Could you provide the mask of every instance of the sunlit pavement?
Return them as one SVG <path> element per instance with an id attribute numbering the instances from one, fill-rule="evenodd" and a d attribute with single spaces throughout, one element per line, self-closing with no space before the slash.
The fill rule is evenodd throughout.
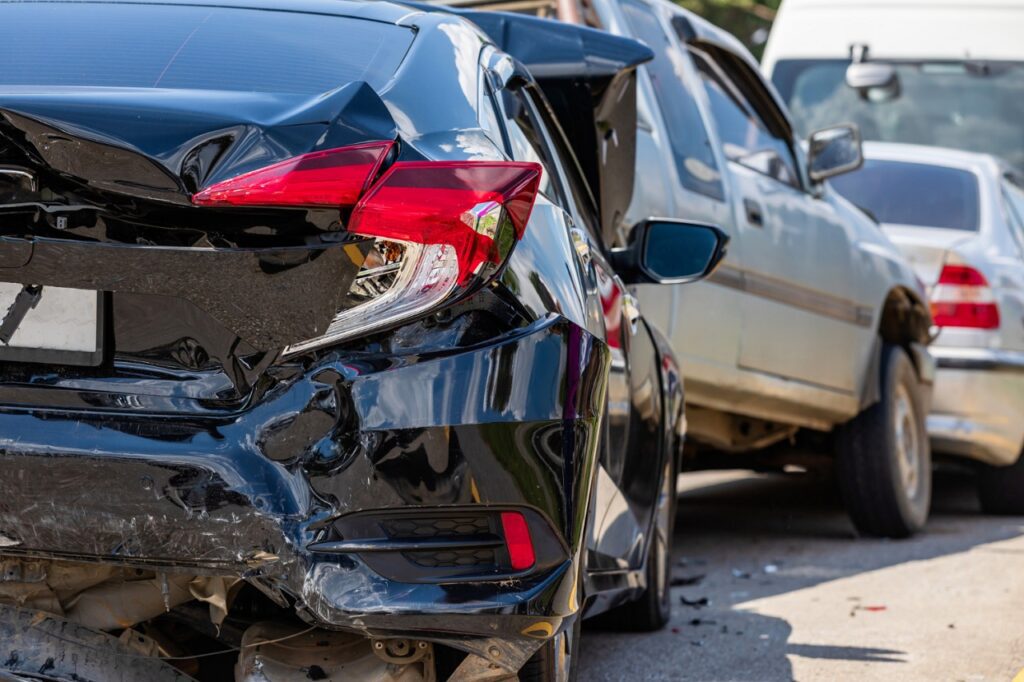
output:
<path id="1" fill-rule="evenodd" d="M 615 634 L 587 629 L 583 641 L 581 680 L 950 680 L 1011 680 L 1024 666 L 1024 519 L 980 515 L 970 477 L 949 474 L 938 477 L 932 519 L 924 534 L 907 541 L 857 539 L 843 513 L 834 490 L 822 483 L 798 478 L 730 473 L 707 473 L 681 476 L 681 498 L 675 539 L 674 570 L 677 580 L 705 577 L 696 584 L 673 587 L 673 618 L 668 628 L 656 634 Z M 684 606 L 681 597 L 698 604 L 706 597 L 708 606 Z"/>

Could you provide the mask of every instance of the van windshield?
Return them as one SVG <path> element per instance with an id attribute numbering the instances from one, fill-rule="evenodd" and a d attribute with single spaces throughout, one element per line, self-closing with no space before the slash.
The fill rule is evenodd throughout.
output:
<path id="1" fill-rule="evenodd" d="M 1024 170 L 1024 62 L 893 62 L 900 82 L 901 95 L 888 101 L 868 102 L 844 82 L 848 60 L 787 60 L 777 63 L 773 76 L 775 86 L 788 105 L 796 128 L 805 136 L 813 131 L 843 122 L 853 122 L 860 126 L 864 139 L 948 147 L 996 155 Z"/>

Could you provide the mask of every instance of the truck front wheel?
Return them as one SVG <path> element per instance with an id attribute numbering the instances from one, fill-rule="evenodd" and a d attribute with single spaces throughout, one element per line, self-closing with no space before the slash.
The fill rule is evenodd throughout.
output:
<path id="1" fill-rule="evenodd" d="M 932 480 L 930 447 L 925 426 L 926 406 L 914 367 L 906 352 L 898 346 L 884 345 L 881 359 L 880 400 L 839 429 L 837 441 L 837 467 L 843 500 L 854 525 L 862 534 L 898 538 L 912 535 L 924 526 L 929 513 Z"/>

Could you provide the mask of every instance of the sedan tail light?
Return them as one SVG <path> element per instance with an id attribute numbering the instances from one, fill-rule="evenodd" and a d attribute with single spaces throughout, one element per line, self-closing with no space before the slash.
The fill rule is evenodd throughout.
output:
<path id="1" fill-rule="evenodd" d="M 522 238 L 538 191 L 542 167 L 534 163 L 475 161 L 437 161 L 395 162 L 376 179 L 394 143 L 382 141 L 311 153 L 218 183 L 194 195 L 193 204 L 208 207 L 328 207 L 351 211 L 346 228 L 351 233 L 373 238 L 373 243 L 365 252 L 352 248 L 350 255 L 365 259 L 348 295 L 353 304 L 339 312 L 324 335 L 289 347 L 285 353 L 296 353 L 364 334 L 430 310 L 469 287 L 475 278 L 485 278 L 504 263 L 517 241 Z"/>
<path id="2" fill-rule="evenodd" d="M 946 264 L 931 295 L 931 304 L 934 323 L 940 327 L 952 327 L 982 329 L 997 329 L 1000 324 L 1000 316 L 994 294 L 983 274 L 975 269 L 964 265 Z"/>

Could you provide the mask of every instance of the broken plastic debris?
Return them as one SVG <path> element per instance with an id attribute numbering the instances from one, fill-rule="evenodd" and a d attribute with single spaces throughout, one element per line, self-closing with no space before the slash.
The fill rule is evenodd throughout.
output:
<path id="1" fill-rule="evenodd" d="M 706 606 L 709 606 L 710 602 L 707 597 L 703 597 L 693 600 L 688 599 L 684 596 L 680 595 L 680 601 L 683 605 L 695 608 L 702 608 Z"/>
<path id="2" fill-rule="evenodd" d="M 875 612 L 879 612 L 886 611 L 887 607 L 883 605 L 862 605 L 858 604 L 854 605 L 850 612 L 850 617 L 855 617 L 857 611 L 861 610 L 864 611 Z"/>
<path id="3" fill-rule="evenodd" d="M 764 573 L 769 574 L 775 574 L 778 570 L 778 566 L 774 564 L 766 564 L 763 569 Z"/>
<path id="4" fill-rule="evenodd" d="M 741 579 L 747 579 L 751 578 L 751 574 L 749 572 L 743 571 L 739 569 L 733 568 L 732 573 L 733 577 Z"/>

